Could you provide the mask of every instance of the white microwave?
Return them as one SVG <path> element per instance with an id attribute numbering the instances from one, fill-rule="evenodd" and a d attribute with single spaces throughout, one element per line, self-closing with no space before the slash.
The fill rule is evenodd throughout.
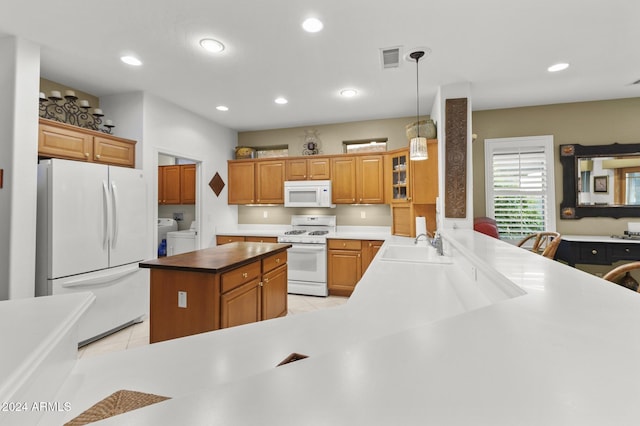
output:
<path id="1" fill-rule="evenodd" d="M 284 181 L 284 195 L 285 199 L 284 204 L 285 207 L 336 207 L 332 202 L 331 180 L 318 180 L 316 181 Z"/>

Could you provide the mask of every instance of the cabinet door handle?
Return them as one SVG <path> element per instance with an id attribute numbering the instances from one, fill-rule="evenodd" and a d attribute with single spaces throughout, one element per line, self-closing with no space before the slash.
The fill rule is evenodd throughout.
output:
<path id="1" fill-rule="evenodd" d="M 96 159 L 100 159 L 100 155 L 98 153 L 95 157 Z"/>
<path id="2" fill-rule="evenodd" d="M 630 252 L 630 249 L 629 248 L 625 248 L 625 252 L 628 253 Z"/>
<path id="3" fill-rule="evenodd" d="M 267 278 L 265 278 L 264 281 L 265 284 L 269 282 L 269 279 Z"/>
<path id="4" fill-rule="evenodd" d="M 596 255 L 598 253 L 596 249 L 594 249 L 590 252 L 594 255 Z"/>
<path id="5" fill-rule="evenodd" d="M 84 154 L 86 158 L 89 158 L 90 154 L 87 152 Z"/>
<path id="6" fill-rule="evenodd" d="M 248 277 L 248 273 L 247 272 L 243 272 L 242 275 L 243 278 L 247 278 Z"/>
<path id="7" fill-rule="evenodd" d="M 276 258 L 275 260 L 276 264 L 279 264 L 280 262 L 280 258 Z"/>
<path id="8" fill-rule="evenodd" d="M 260 288 L 261 287 L 263 286 L 263 282 L 261 280 L 259 283 Z"/>

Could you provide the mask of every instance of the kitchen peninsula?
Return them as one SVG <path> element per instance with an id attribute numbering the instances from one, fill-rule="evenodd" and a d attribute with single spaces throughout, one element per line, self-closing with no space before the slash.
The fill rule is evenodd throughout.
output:
<path id="1" fill-rule="evenodd" d="M 640 344 L 634 324 L 640 323 L 640 295 L 587 273 L 470 230 L 443 230 L 445 258 L 404 259 L 393 254 L 416 249 L 423 252 L 433 249 L 424 241 L 392 236 L 386 240 L 346 304 L 333 308 L 233 327 L 77 361 L 54 400 L 71 402 L 69 412 L 44 414 L 41 424 L 63 424 L 117 390 L 125 389 L 172 398 L 165 401 L 108 419 L 100 424 L 281 425 L 319 424 L 432 425 L 635 425 L 640 417 L 640 406 L 636 403 L 640 380 Z M 295 352 L 309 357 L 283 366 L 276 366 Z"/>
<path id="2" fill-rule="evenodd" d="M 141 268 L 150 268 L 150 343 L 156 342 L 287 315 L 287 250 L 291 244 L 240 242 L 228 244 L 139 263 Z"/>

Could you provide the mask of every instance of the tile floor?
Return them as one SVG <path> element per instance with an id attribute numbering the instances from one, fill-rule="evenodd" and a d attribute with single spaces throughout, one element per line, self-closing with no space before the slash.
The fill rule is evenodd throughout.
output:
<path id="1" fill-rule="evenodd" d="M 148 344 L 149 340 L 149 321 L 147 319 L 140 323 L 135 324 L 122 330 L 83 347 L 78 350 L 78 358 L 86 358 L 100 354 L 124 350 L 131 348 Z M 291 315 L 338 306 L 344 304 L 349 298 L 336 296 L 320 297 L 296 295 L 288 295 L 288 315 Z"/>

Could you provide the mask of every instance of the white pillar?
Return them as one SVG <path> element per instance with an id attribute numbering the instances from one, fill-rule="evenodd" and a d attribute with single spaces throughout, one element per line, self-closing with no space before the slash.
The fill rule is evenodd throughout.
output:
<path id="1" fill-rule="evenodd" d="M 0 38 L 0 86 L 3 90 L 0 99 L 0 167 L 3 171 L 3 186 L 0 190 L 0 300 L 33 297 L 35 290 L 35 258 L 37 179 L 38 100 L 40 69 L 40 47 L 28 41 L 9 36 Z"/>
<path id="2" fill-rule="evenodd" d="M 439 201 L 437 207 L 437 219 L 438 229 L 450 229 L 454 228 L 467 229 L 473 229 L 473 202 L 472 135 L 472 109 L 471 88 L 470 83 L 457 83 L 439 87 L 430 115 L 432 119 L 437 120 L 437 129 L 439 165 Z M 446 145 L 445 147 L 446 133 L 445 125 L 446 119 L 446 99 L 467 98 L 467 133 L 466 202 L 466 218 L 445 218 L 445 199 L 446 183 L 445 179 L 446 157 Z"/>

